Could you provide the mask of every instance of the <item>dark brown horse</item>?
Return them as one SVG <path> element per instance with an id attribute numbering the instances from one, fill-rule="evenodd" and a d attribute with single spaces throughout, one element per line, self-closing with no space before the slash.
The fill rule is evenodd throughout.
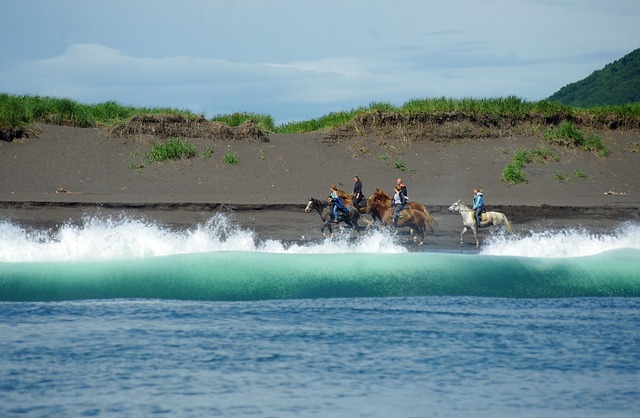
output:
<path id="1" fill-rule="evenodd" d="M 425 214 L 422 210 L 417 210 L 409 208 L 401 211 L 397 223 L 397 227 L 410 227 L 414 242 L 423 245 L 426 235 L 427 227 L 429 223 Z M 390 205 L 379 200 L 371 200 L 368 205 L 371 215 L 381 220 L 382 225 L 390 225 L 393 223 L 392 216 L 393 209 Z M 421 235 L 421 242 L 417 242 L 418 236 L 414 231 Z"/>
<path id="2" fill-rule="evenodd" d="M 424 205 L 420 203 L 412 201 L 409 201 L 409 208 L 413 210 L 423 212 L 426 222 L 430 229 L 433 234 L 435 227 L 436 223 L 437 224 L 434 218 L 430 214 Z M 387 207 L 391 207 L 391 197 L 382 190 L 377 187 L 373 194 L 369 197 L 368 202 L 369 207 L 373 202 L 379 202 L 387 206 Z M 383 219 L 376 217 L 370 209 L 369 212 L 375 220 L 381 221 Z"/>
<path id="3" fill-rule="evenodd" d="M 332 222 L 333 218 L 331 213 L 332 209 L 328 202 L 311 197 L 305 209 L 305 212 L 309 213 L 315 210 L 320 216 L 324 223 L 321 231 L 324 235 L 325 228 L 328 229 L 330 235 L 332 232 Z M 349 211 L 348 215 L 341 211 L 338 211 L 338 216 L 337 223 L 343 222 L 348 226 L 354 229 L 358 234 L 360 227 L 358 221 L 360 217 L 359 211 L 353 206 L 346 206 Z"/>

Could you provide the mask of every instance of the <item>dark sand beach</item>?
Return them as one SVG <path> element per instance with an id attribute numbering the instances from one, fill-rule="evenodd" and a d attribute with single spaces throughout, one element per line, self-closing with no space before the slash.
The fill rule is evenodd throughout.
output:
<path id="1" fill-rule="evenodd" d="M 378 187 L 391 194 L 396 178 L 401 177 L 407 185 L 410 199 L 425 204 L 438 223 L 434 233 L 428 235 L 424 250 L 458 250 L 462 220 L 459 214 L 448 213 L 447 207 L 459 199 L 471 204 L 473 186 L 483 186 L 488 209 L 504 212 L 509 218 L 517 234 L 542 228 L 583 228 L 596 231 L 610 230 L 627 221 L 640 219 L 640 153 L 633 152 L 630 145 L 640 142 L 640 132 L 609 130 L 595 132 L 610 150 L 608 158 L 598 158 L 591 152 L 552 146 L 560 161 L 528 164 L 525 168 L 528 183 L 513 185 L 500 180 L 502 171 L 518 148 L 550 147 L 540 136 L 408 141 L 397 135 L 370 134 L 333 136 L 323 132 L 303 134 L 268 134 L 268 140 L 251 138 L 229 140 L 188 138 L 200 156 L 208 147 L 214 151 L 212 157 L 152 163 L 136 168 L 141 162 L 141 154 L 149 151 L 154 136 L 114 137 L 102 129 L 38 125 L 40 132 L 37 137 L 0 143 L 0 219 L 31 227 L 55 228 L 66 222 L 81 222 L 86 216 L 130 216 L 177 227 L 187 227 L 205 222 L 214 214 L 224 212 L 242 227 L 254 230 L 258 238 L 291 241 L 320 239 L 321 220 L 317 214 L 306 214 L 303 210 L 310 197 L 325 199 L 333 182 L 349 194 L 353 189 L 353 175 L 361 176 L 367 197 Z M 235 154 L 239 164 L 231 165 L 222 160 L 225 154 Z M 570 177 L 564 181 L 556 181 L 559 172 Z M 584 173 L 584 179 L 571 174 L 578 171 Z M 396 167 L 397 162 L 404 164 L 404 172 Z M 469 234 L 465 241 L 471 246 L 472 238 Z"/>

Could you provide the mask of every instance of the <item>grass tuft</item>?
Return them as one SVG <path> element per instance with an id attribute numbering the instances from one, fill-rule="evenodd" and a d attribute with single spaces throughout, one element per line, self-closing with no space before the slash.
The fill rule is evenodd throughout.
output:
<path id="1" fill-rule="evenodd" d="M 159 143 L 154 143 L 150 152 L 145 155 L 145 161 L 150 162 L 158 162 L 168 160 L 187 159 L 196 156 L 196 153 L 192 145 L 177 138 L 168 138 L 165 142 Z"/>
<path id="2" fill-rule="evenodd" d="M 566 181 L 572 182 L 576 180 L 583 180 L 587 177 L 585 172 L 581 169 L 578 169 L 573 172 L 568 174 L 562 171 L 556 171 L 554 177 L 555 181 L 560 183 Z"/>
<path id="3" fill-rule="evenodd" d="M 396 169 L 400 170 L 401 171 L 406 171 L 406 167 L 404 162 L 400 159 L 396 161 L 394 165 Z"/>
<path id="4" fill-rule="evenodd" d="M 547 148 L 539 148 L 531 150 L 521 148 L 515 151 L 511 162 L 507 164 L 503 170 L 501 177 L 501 180 L 515 185 L 515 184 L 526 183 L 527 179 L 524 169 L 526 165 L 532 162 L 541 163 L 549 161 L 558 161 L 559 157 Z"/>
<path id="5" fill-rule="evenodd" d="M 230 153 L 226 153 L 228 154 L 225 154 L 222 160 L 223 162 L 228 164 L 231 165 L 236 165 L 239 163 L 239 159 L 238 158 L 235 154 Z"/>

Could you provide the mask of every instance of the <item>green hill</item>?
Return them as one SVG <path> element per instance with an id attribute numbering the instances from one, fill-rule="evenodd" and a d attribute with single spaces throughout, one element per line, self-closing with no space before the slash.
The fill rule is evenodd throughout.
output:
<path id="1" fill-rule="evenodd" d="M 574 83 L 568 84 L 552 95 L 547 100 L 563 104 L 568 106 L 585 107 L 616 105 L 622 105 L 630 103 L 640 103 L 640 49 L 637 49 L 618 60 L 606 65 L 603 69 L 595 71 L 589 76 L 584 79 Z"/>

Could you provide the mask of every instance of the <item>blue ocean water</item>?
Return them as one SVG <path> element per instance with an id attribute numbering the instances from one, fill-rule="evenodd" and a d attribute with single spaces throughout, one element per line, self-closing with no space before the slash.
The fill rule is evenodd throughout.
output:
<path id="1" fill-rule="evenodd" d="M 306 243 L 283 243 L 276 240 L 260 241 L 222 216 L 183 232 L 124 217 L 120 219 L 87 219 L 83 225 L 67 225 L 55 231 L 33 231 L 0 221 L 0 373 L 0 416 L 182 416 L 461 417 L 636 417 L 640 409 L 640 224 L 630 223 L 597 235 L 583 230 L 533 231 L 515 236 L 489 236 L 480 253 L 410 252 L 378 230 L 357 241 L 338 238 Z"/>

